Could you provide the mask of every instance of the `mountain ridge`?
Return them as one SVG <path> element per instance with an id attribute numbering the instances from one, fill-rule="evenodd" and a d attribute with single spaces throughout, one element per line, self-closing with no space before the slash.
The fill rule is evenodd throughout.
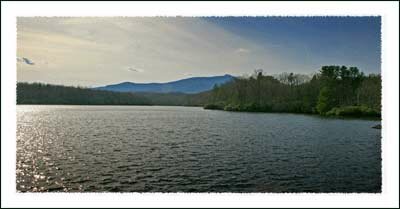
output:
<path id="1" fill-rule="evenodd" d="M 154 82 L 150 83 L 138 83 L 126 81 L 120 83 L 97 87 L 93 88 L 94 89 L 111 91 L 118 92 L 133 92 L 168 93 L 187 93 L 189 94 L 198 93 L 210 90 L 216 85 L 222 84 L 227 82 L 233 80 L 234 76 L 227 74 L 221 76 L 199 77 L 193 77 L 162 83 L 158 83 Z"/>

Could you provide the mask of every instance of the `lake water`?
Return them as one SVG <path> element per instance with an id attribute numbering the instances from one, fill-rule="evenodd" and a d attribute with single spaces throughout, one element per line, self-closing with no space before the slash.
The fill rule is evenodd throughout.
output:
<path id="1" fill-rule="evenodd" d="M 123 106 L 29 106 L 17 105 L 17 147 L 16 182 L 17 191 L 117 192 L 381 192 L 381 131 L 373 128 L 379 121 L 349 119 L 330 119 L 307 115 L 256 113 L 243 113 L 207 110 L 195 107 Z"/>

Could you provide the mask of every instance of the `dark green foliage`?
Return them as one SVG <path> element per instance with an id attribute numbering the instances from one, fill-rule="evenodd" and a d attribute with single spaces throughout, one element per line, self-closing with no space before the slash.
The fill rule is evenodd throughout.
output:
<path id="1" fill-rule="evenodd" d="M 381 108 L 381 76 L 379 75 L 374 74 L 370 74 L 370 75 L 364 78 L 363 81 L 360 86 L 357 90 L 357 94 L 359 103 L 372 108 L 376 111 L 380 112 Z"/>
<path id="2" fill-rule="evenodd" d="M 257 70 L 254 75 L 248 78 L 237 78 L 231 82 L 219 86 L 215 86 L 211 93 L 205 109 L 222 109 L 228 111 L 269 112 L 310 113 L 315 113 L 323 115 L 339 115 L 337 116 L 351 115 L 354 110 L 354 115 L 369 116 L 380 116 L 381 98 L 380 94 L 381 84 L 380 75 L 372 75 L 366 76 L 355 67 L 337 66 L 323 66 L 319 72 L 312 77 L 304 75 L 289 73 L 283 73 L 275 77 L 263 75 L 261 70 Z M 333 110 L 331 109 L 337 107 L 352 107 Z M 333 111 L 328 114 L 329 110 Z"/>
<path id="3" fill-rule="evenodd" d="M 371 117 L 380 117 L 380 113 L 371 108 L 364 106 L 347 106 L 343 107 L 337 107 L 333 108 L 325 114 L 328 116 L 345 116 L 360 117 L 364 116 Z"/>
<path id="4" fill-rule="evenodd" d="M 171 93 L 129 93 L 115 92 L 78 87 L 71 87 L 38 83 L 17 83 L 17 104 L 55 104 L 78 105 L 158 105 L 201 106 L 205 105 L 211 92 L 206 92 L 195 94 Z"/>
<path id="5" fill-rule="evenodd" d="M 210 92 L 203 92 L 201 93 L 194 94 L 176 93 L 136 93 L 136 94 L 144 97 L 153 105 L 174 106 L 204 106 L 210 95 Z"/>
<path id="6" fill-rule="evenodd" d="M 204 105 L 204 109 L 209 109 L 220 110 L 224 110 L 225 105 L 222 103 L 216 103 L 214 104 L 208 104 Z"/>
<path id="7" fill-rule="evenodd" d="M 230 111 L 266 112 L 310 113 L 331 116 L 366 116 L 379 117 L 381 112 L 381 76 L 373 74 L 366 76 L 355 67 L 335 66 L 323 66 L 319 72 L 311 77 L 310 76 L 290 73 L 284 73 L 276 77 L 261 74 L 262 70 L 255 71 L 254 75 L 248 78 L 237 78 L 222 85 L 216 85 L 213 90 L 196 94 L 170 93 L 121 93 L 77 87 L 69 87 L 36 83 L 17 83 L 17 104 L 65 104 L 88 105 L 164 105 L 187 106 L 202 106 L 206 109 L 214 109 Z"/>
<path id="8" fill-rule="evenodd" d="M 333 89 L 326 86 L 320 90 L 320 91 L 316 108 L 319 114 L 324 114 L 330 110 L 336 105 L 335 94 L 334 90 L 331 90 Z"/>
<path id="9" fill-rule="evenodd" d="M 90 105 L 147 105 L 151 102 L 146 98 L 142 96 L 129 93 L 120 93 L 98 90 L 94 90 L 85 88 L 77 87 L 69 87 L 57 85 L 53 85 L 37 83 L 17 83 L 17 104 L 57 104 Z"/>

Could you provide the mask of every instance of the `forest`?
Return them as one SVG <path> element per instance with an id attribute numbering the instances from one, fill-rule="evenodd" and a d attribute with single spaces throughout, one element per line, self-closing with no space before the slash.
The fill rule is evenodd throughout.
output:
<path id="1" fill-rule="evenodd" d="M 17 104 L 54 104 L 77 105 L 149 105 L 150 101 L 146 97 L 129 93 L 122 93 L 96 90 L 80 87 L 72 87 L 39 83 L 17 83 Z"/>
<path id="2" fill-rule="evenodd" d="M 196 94 L 172 93 L 127 93 L 115 92 L 79 87 L 73 87 L 36 83 L 17 83 L 17 104 L 53 104 L 96 105 L 147 105 L 202 106 L 206 109 L 213 109 L 229 111 L 262 112 L 275 112 L 296 113 L 317 114 L 325 116 L 381 117 L 381 76 L 377 74 L 366 75 L 356 67 L 336 66 L 323 66 L 319 71 L 311 76 L 302 74 L 284 73 L 275 76 L 269 75 L 264 75 L 262 70 L 255 70 L 251 76 L 236 77 L 230 82 L 214 87 L 212 90 Z"/>
<path id="3" fill-rule="evenodd" d="M 235 80 L 220 86 L 215 86 L 204 109 L 217 109 L 229 111 L 270 112 L 304 113 L 317 114 L 328 116 L 355 116 L 380 117 L 381 111 L 381 76 L 377 74 L 364 75 L 357 67 L 335 66 L 323 66 L 318 73 L 311 76 L 289 73 L 283 73 L 278 76 L 263 75 L 262 70 L 256 70 L 252 76 L 235 78 Z"/>
<path id="4" fill-rule="evenodd" d="M 82 105 L 154 105 L 177 106 L 203 106 L 209 100 L 207 100 L 211 92 L 204 92 L 196 94 L 172 93 L 158 93 L 142 92 L 138 93 L 118 92 L 99 90 L 81 87 L 76 87 L 57 85 L 38 83 L 27 83 L 21 82 L 17 84 L 17 104 L 37 104 Z"/>

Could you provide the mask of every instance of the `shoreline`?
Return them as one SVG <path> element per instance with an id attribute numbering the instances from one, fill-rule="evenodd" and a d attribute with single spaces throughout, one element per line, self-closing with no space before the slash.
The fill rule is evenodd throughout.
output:
<path id="1" fill-rule="evenodd" d="M 322 118 L 331 119 L 355 119 L 366 120 L 381 121 L 382 119 L 381 117 L 361 116 L 337 116 L 329 115 L 331 116 L 316 114 L 318 113 L 306 113 L 296 112 L 274 111 L 242 111 L 244 110 L 236 111 L 238 110 L 232 111 L 221 109 L 215 109 L 205 108 L 205 106 L 183 105 L 164 105 L 156 104 L 142 105 L 120 104 L 16 104 L 17 106 L 20 105 L 26 105 L 31 106 L 29 105 L 35 106 L 33 105 L 54 106 L 60 105 L 83 106 L 147 106 L 158 107 L 156 106 L 163 107 L 196 107 L 204 109 L 202 110 L 219 111 L 227 112 L 240 113 L 251 113 L 258 114 L 263 113 L 284 114 L 292 114 L 301 115 L 314 116 Z"/>
<path id="2" fill-rule="evenodd" d="M 380 121 L 383 119 L 380 117 L 362 116 L 356 117 L 358 116 L 332 116 L 322 115 L 315 113 L 308 113 L 290 112 L 279 112 L 269 111 L 271 112 L 263 111 L 231 111 L 220 109 L 210 109 L 202 108 L 206 110 L 217 111 L 229 112 L 238 113 L 253 113 L 257 114 L 262 113 L 281 114 L 290 114 L 301 115 L 314 116 L 322 118 L 331 119 L 354 119 L 369 120 Z"/>

